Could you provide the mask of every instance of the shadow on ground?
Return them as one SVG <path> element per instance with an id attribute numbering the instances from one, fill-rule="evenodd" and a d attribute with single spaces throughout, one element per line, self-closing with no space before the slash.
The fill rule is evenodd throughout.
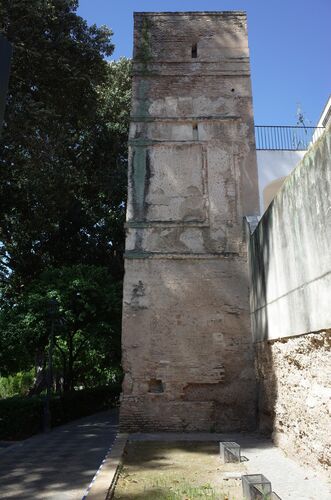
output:
<path id="1" fill-rule="evenodd" d="M 39 435 L 0 451 L 0 477 L 1 487 L 0 498 L 11 499 L 17 498 L 32 499 L 60 499 L 81 499 L 115 438 L 117 430 L 118 417 L 116 409 L 93 415 L 59 427 L 44 435 Z"/>
<path id="2" fill-rule="evenodd" d="M 151 466 L 162 467 L 162 461 L 166 458 L 166 454 L 161 452 L 167 452 L 173 450 L 181 450 L 190 453 L 213 455 L 219 455 L 219 441 L 236 441 L 244 450 L 255 449 L 266 449 L 274 446 L 270 439 L 258 433 L 233 433 L 221 434 L 217 433 L 213 434 L 207 433 L 166 433 L 144 434 L 137 433 L 129 436 L 130 446 L 136 452 L 128 457 L 130 465 L 135 465 L 151 467 L 150 462 L 156 463 Z M 142 443 L 148 443 L 148 447 L 143 447 L 139 450 Z M 242 462 L 247 461 L 247 457 L 242 456 Z"/>

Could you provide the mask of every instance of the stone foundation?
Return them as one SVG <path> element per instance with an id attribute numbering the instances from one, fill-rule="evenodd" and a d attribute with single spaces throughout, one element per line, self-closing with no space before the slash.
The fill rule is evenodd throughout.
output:
<path id="1" fill-rule="evenodd" d="M 256 344 L 256 359 L 259 384 L 259 408 L 260 428 L 263 432 L 272 433 L 275 443 L 292 457 L 315 468 L 328 469 L 331 465 L 331 359 L 330 355 L 331 337 L 331 330 L 308 334 L 301 336 L 272 341 L 261 342 Z"/>

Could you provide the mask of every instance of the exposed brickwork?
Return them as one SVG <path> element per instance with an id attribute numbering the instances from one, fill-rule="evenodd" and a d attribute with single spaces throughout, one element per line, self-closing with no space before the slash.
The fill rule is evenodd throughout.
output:
<path id="1" fill-rule="evenodd" d="M 130 135 L 129 182 L 123 324 L 123 365 L 125 373 L 121 407 L 121 427 L 128 430 L 229 430 L 253 428 L 255 424 L 255 384 L 249 315 L 246 244 L 244 240 L 243 215 L 258 213 L 257 180 L 245 14 L 239 13 L 170 13 L 164 14 L 136 14 L 132 116 Z"/>

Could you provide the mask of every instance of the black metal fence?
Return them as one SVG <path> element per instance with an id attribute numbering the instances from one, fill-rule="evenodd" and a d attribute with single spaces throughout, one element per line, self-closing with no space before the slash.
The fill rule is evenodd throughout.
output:
<path id="1" fill-rule="evenodd" d="M 256 150 L 290 150 L 294 151 L 307 150 L 310 144 L 316 141 L 322 134 L 325 128 L 323 127 L 287 126 L 255 126 Z"/>

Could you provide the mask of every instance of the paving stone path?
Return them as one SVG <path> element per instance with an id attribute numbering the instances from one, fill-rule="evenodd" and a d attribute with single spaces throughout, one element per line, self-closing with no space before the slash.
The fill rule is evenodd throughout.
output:
<path id="1" fill-rule="evenodd" d="M 118 420 L 118 415 L 116 410 L 109 411 L 95 414 L 54 429 L 49 433 L 36 436 L 11 446 L 0 449 L 0 499 L 21 499 L 82 500 L 88 487 L 116 436 Z"/>

